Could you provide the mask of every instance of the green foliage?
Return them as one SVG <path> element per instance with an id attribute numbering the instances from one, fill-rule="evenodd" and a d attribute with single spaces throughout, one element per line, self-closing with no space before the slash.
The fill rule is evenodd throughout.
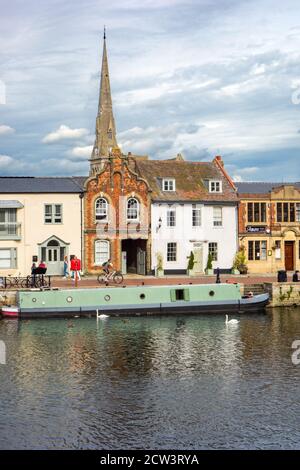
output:
<path id="1" fill-rule="evenodd" d="M 163 269 L 163 257 L 162 253 L 158 252 L 157 254 L 156 252 L 157 265 L 157 269 L 158 271 L 162 271 Z"/>
<path id="2" fill-rule="evenodd" d="M 243 264 L 245 267 L 247 259 L 245 252 L 245 248 L 241 247 L 239 250 L 236 254 L 233 263 L 233 268 L 235 269 L 239 269 Z"/>
<path id="3" fill-rule="evenodd" d="M 213 269 L 212 262 L 213 260 L 212 255 L 213 254 L 209 253 L 207 263 L 206 269 L 209 270 Z"/>
<path id="4" fill-rule="evenodd" d="M 190 256 L 188 258 L 189 262 L 188 260 L 188 265 L 187 269 L 190 271 L 193 270 L 194 265 L 195 263 L 194 259 L 194 255 L 193 251 L 191 251 Z"/>

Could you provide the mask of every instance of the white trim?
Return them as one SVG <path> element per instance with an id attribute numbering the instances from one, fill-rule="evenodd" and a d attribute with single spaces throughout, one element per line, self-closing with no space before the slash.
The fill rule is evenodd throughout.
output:
<path id="1" fill-rule="evenodd" d="M 176 191 L 176 182 L 174 178 L 164 178 L 162 181 L 162 191 L 167 192 L 172 192 Z M 171 182 L 172 184 L 172 189 L 169 188 L 170 184 Z M 168 187 L 166 190 L 165 186 L 165 182 L 166 183 Z"/>
<path id="2" fill-rule="evenodd" d="M 222 193 L 222 181 L 220 180 L 209 180 L 209 192 L 212 193 Z M 219 185 L 219 190 L 216 189 L 216 183 L 220 184 Z M 212 185 L 215 184 L 215 189 L 212 189 Z"/>

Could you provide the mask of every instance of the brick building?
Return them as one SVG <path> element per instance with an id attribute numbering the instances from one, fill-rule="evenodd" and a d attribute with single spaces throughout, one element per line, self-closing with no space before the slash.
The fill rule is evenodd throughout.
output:
<path id="1" fill-rule="evenodd" d="M 146 156 L 123 155 L 117 144 L 116 130 L 112 104 L 106 46 L 106 41 L 104 36 L 99 105 L 96 121 L 96 137 L 90 161 L 90 175 L 85 184 L 84 212 L 85 268 L 90 273 L 98 272 L 103 262 L 110 258 L 115 268 L 125 273 L 132 272 L 140 274 L 154 272 L 157 266 L 157 257 L 159 252 L 164 260 L 164 272 L 182 273 L 187 271 L 188 257 L 193 249 L 197 260 L 197 270 L 203 273 L 210 252 L 214 268 L 219 267 L 224 270 L 230 270 L 237 247 L 237 201 L 236 188 L 225 170 L 221 157 L 217 157 L 211 162 L 186 162 L 181 155 L 169 160 L 149 160 Z"/>
<path id="2" fill-rule="evenodd" d="M 135 272 L 144 275 L 150 268 L 150 241 L 149 237 L 150 223 L 149 219 L 150 209 L 150 189 L 147 181 L 135 172 L 135 158 L 144 158 L 139 156 L 134 158 L 131 154 L 123 155 L 117 144 L 115 121 L 113 114 L 105 36 L 104 41 L 98 114 L 96 120 L 96 138 L 90 162 L 90 175 L 85 184 L 84 214 L 85 268 L 90 273 L 98 272 L 103 262 L 110 258 L 115 268 L 124 272 Z"/>
<path id="3" fill-rule="evenodd" d="M 300 183 L 261 183 L 244 182 L 236 183 L 239 199 L 239 245 L 245 248 L 248 268 L 250 273 L 276 272 L 278 270 L 292 271 L 300 268 Z"/>

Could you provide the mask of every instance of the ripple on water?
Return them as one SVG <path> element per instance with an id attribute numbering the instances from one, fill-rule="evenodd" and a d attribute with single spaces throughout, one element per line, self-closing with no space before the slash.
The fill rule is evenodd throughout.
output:
<path id="1" fill-rule="evenodd" d="M 6 320 L 0 321 L 0 338 L 6 342 L 8 363 L 0 368 L 0 449 L 116 449 L 120 448 L 159 449 L 300 448 L 300 437 L 298 387 L 300 375 L 300 368 L 291 363 L 291 343 L 300 337 L 300 309 L 289 311 L 275 311 L 267 315 L 242 316 L 236 328 L 226 328 L 223 316 L 131 318 L 126 321 L 112 317 L 103 322 L 97 322 L 93 319 L 80 319 L 70 323 L 64 320 L 31 321 L 21 322 Z"/>

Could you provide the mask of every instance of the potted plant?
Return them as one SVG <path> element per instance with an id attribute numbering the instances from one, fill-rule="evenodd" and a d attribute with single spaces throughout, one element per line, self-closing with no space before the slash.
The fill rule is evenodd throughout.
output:
<path id="1" fill-rule="evenodd" d="M 195 263 L 194 259 L 194 255 L 193 251 L 191 251 L 190 256 L 187 257 L 189 261 L 188 260 L 187 273 L 189 276 L 193 275 L 193 270 Z"/>
<path id="2" fill-rule="evenodd" d="M 163 260 L 163 255 L 159 252 L 157 253 L 156 254 L 157 263 L 156 268 L 156 273 L 155 273 L 157 277 L 162 277 L 164 275 Z"/>
<path id="3" fill-rule="evenodd" d="M 206 269 L 206 274 L 209 275 L 213 275 L 213 267 L 212 262 L 213 260 L 211 252 L 210 254 L 209 252 L 208 257 Z"/>
<path id="4" fill-rule="evenodd" d="M 244 247 L 241 247 L 237 253 L 236 253 L 233 264 L 233 273 L 236 274 L 240 273 L 241 274 L 247 274 L 248 270 L 248 268 L 246 262 L 247 261 Z"/>

